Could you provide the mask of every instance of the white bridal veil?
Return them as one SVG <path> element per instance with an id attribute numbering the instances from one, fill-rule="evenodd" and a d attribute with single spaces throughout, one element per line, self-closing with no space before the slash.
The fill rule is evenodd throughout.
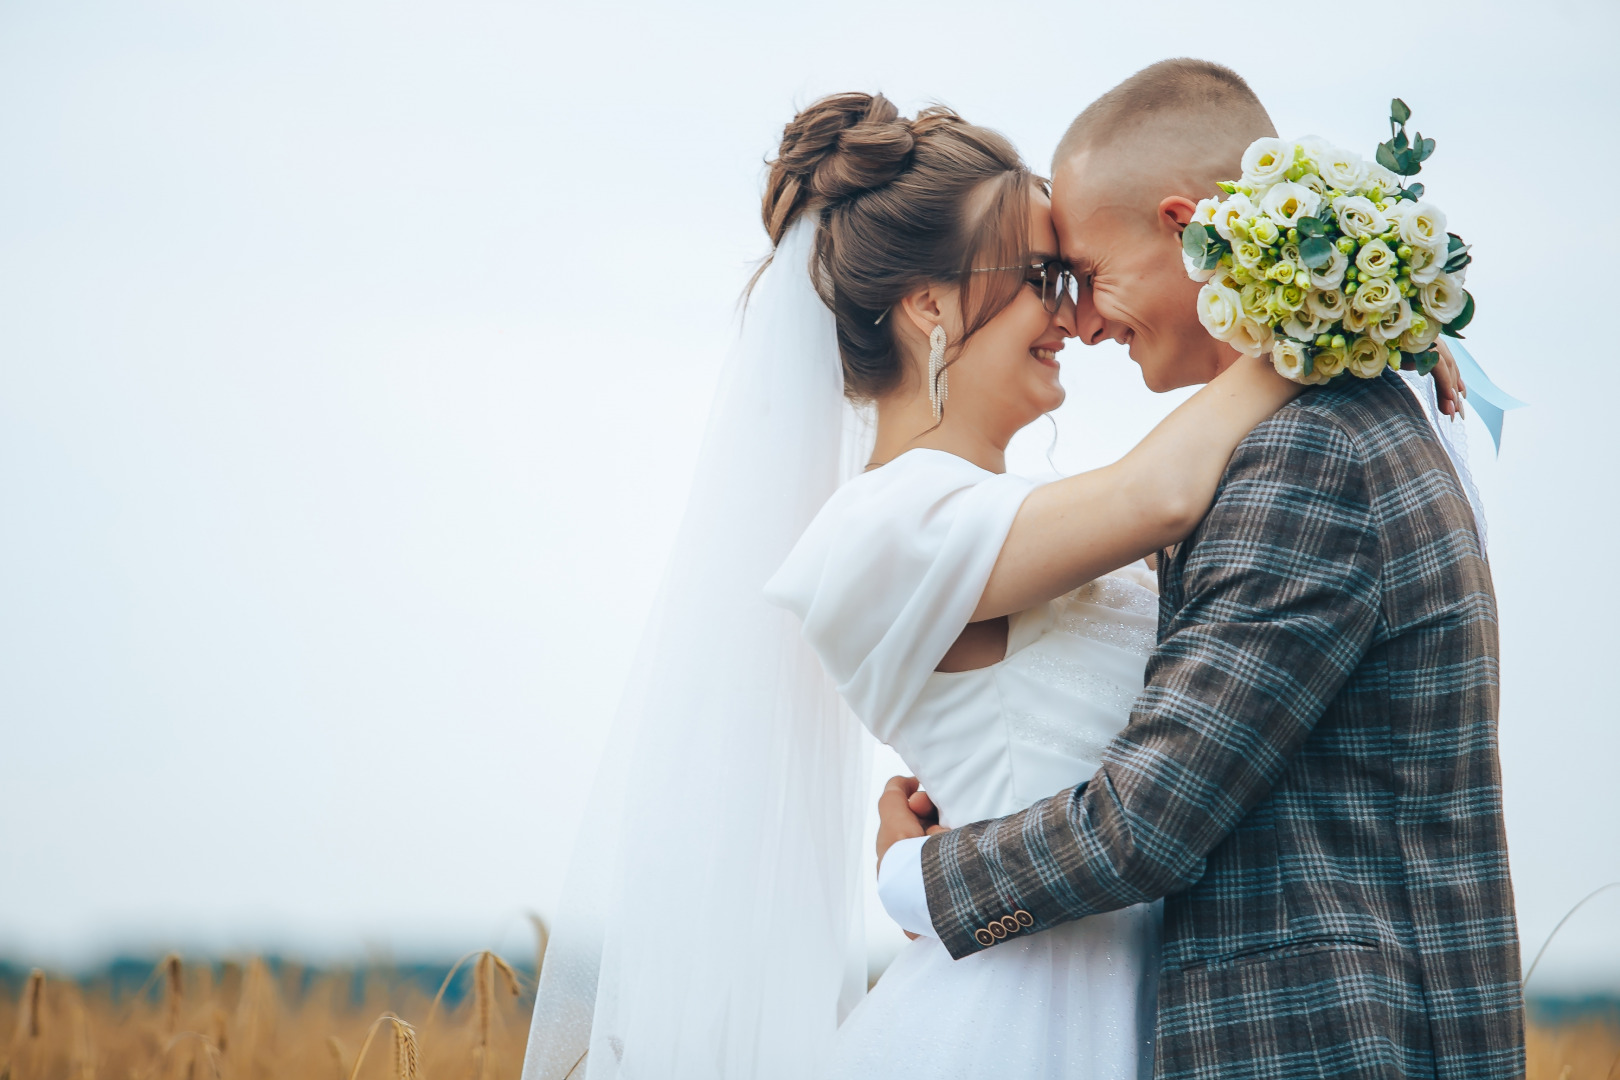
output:
<path id="1" fill-rule="evenodd" d="M 815 292 L 809 270 L 816 225 L 809 216 L 792 227 L 754 289 L 717 393 L 684 521 L 637 656 L 577 848 L 542 974 L 523 1073 L 524 1080 L 813 1078 L 837 1024 L 866 988 L 858 858 L 866 798 L 867 742 L 787 612 L 767 604 L 761 591 L 825 500 L 861 461 L 853 412 L 845 402 L 832 316 Z"/>

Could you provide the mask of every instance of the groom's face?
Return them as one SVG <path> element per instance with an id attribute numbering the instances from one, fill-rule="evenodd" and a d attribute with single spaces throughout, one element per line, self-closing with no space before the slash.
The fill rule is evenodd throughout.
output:
<path id="1" fill-rule="evenodd" d="M 1174 205 L 1165 211 L 1162 194 L 1140 183 L 1124 181 L 1091 163 L 1083 153 L 1060 166 L 1053 180 L 1053 214 L 1061 252 L 1073 267 L 1079 286 L 1076 333 L 1087 345 L 1110 339 L 1126 345 L 1150 390 L 1157 392 L 1208 381 L 1237 355 L 1207 334 L 1197 318 L 1196 300 L 1200 285 L 1188 278 L 1181 259 L 1180 228 L 1181 202 L 1189 212 L 1199 195 L 1167 200 Z"/>

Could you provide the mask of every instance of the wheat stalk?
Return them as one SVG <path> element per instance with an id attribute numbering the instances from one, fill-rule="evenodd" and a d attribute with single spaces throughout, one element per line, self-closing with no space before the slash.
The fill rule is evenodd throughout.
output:
<path id="1" fill-rule="evenodd" d="M 397 1080 L 416 1080 L 418 1056 L 416 1033 L 413 1027 L 392 1013 L 385 1013 L 377 1018 L 370 1026 L 350 1071 L 348 1080 L 356 1080 L 366 1055 L 379 1027 L 385 1022 L 390 1022 L 394 1025 Z"/>
<path id="2" fill-rule="evenodd" d="M 166 1001 L 165 1030 L 172 1036 L 177 1032 L 183 1005 L 183 969 L 181 957 L 176 953 L 171 952 L 164 957 L 160 964 L 164 972 L 166 988 Z"/>

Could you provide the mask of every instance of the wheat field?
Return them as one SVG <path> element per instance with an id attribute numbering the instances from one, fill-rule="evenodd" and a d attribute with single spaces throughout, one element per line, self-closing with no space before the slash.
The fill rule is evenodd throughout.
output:
<path id="1" fill-rule="evenodd" d="M 471 1080 L 515 1080 L 519 1075 L 533 997 L 533 978 L 487 950 L 464 957 L 431 995 L 410 979 L 378 970 L 313 974 L 287 963 L 275 967 L 261 959 L 217 965 L 188 963 L 175 954 L 162 959 L 139 991 L 118 993 L 104 980 L 82 983 L 35 972 L 0 1000 L 0 1032 L 10 1034 L 0 1053 L 0 1080 Z M 1607 1080 L 1620 1076 L 1620 1025 L 1587 1020 L 1562 1026 L 1531 1026 L 1528 1044 L 1528 1080 Z"/>

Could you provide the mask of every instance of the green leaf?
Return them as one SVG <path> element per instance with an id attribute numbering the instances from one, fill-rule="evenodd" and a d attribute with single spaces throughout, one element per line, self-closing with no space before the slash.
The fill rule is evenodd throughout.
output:
<path id="1" fill-rule="evenodd" d="M 1472 255 L 1466 252 L 1458 256 L 1455 256 L 1448 260 L 1442 269 L 1447 273 L 1456 273 L 1464 268 L 1472 262 Z"/>
<path id="2" fill-rule="evenodd" d="M 1411 145 L 1404 131 L 1399 131 L 1391 141 L 1393 149 L 1398 152 L 1405 150 Z"/>
<path id="3" fill-rule="evenodd" d="M 1413 183 L 1406 188 L 1410 198 L 1414 201 L 1421 199 L 1425 191 L 1425 186 L 1421 183 Z"/>
<path id="4" fill-rule="evenodd" d="M 1410 119 L 1411 113 L 1410 109 L 1402 99 L 1396 98 L 1391 101 L 1390 113 L 1391 120 L 1397 124 L 1404 124 Z"/>
<path id="5" fill-rule="evenodd" d="M 1375 156 L 1377 163 L 1394 172 L 1399 172 L 1398 165 L 1390 144 L 1386 142 L 1379 144 Z"/>
<path id="6" fill-rule="evenodd" d="M 1303 217 L 1298 222 L 1297 227 L 1301 237 L 1306 238 L 1320 237 L 1325 233 L 1327 225 L 1317 217 Z"/>
<path id="7" fill-rule="evenodd" d="M 1307 348 L 1304 352 L 1302 367 L 1302 374 L 1307 377 L 1312 376 L 1314 369 L 1314 352 Z"/>
<path id="8" fill-rule="evenodd" d="M 1316 269 L 1326 265 L 1331 262 L 1334 249 L 1333 244 L 1324 236 L 1310 236 L 1300 241 L 1299 248 L 1301 261 L 1307 268 Z"/>
<path id="9" fill-rule="evenodd" d="M 1432 348 L 1423 353 L 1417 354 L 1414 358 L 1415 369 L 1420 376 L 1426 376 L 1430 374 L 1440 359 L 1440 355 L 1437 349 Z"/>
<path id="10" fill-rule="evenodd" d="M 1225 242 L 1212 230 L 1201 222 L 1192 222 L 1185 227 L 1182 234 L 1183 251 L 1196 270 L 1211 269 L 1217 265 L 1221 256 L 1227 248 Z"/>
<path id="11" fill-rule="evenodd" d="M 1435 148 L 1435 140 L 1431 138 L 1424 138 L 1420 132 L 1416 145 L 1419 161 L 1427 160 L 1432 154 Z"/>
<path id="12" fill-rule="evenodd" d="M 1475 313 L 1475 302 L 1471 294 L 1465 290 L 1465 304 L 1463 309 L 1456 318 L 1442 328 L 1445 332 L 1453 336 L 1460 336 L 1457 332 L 1466 327 L 1471 321 Z"/>
<path id="13" fill-rule="evenodd" d="M 1457 234 L 1448 232 L 1448 253 L 1454 253 L 1460 249 L 1466 249 L 1468 246 L 1464 240 Z"/>

